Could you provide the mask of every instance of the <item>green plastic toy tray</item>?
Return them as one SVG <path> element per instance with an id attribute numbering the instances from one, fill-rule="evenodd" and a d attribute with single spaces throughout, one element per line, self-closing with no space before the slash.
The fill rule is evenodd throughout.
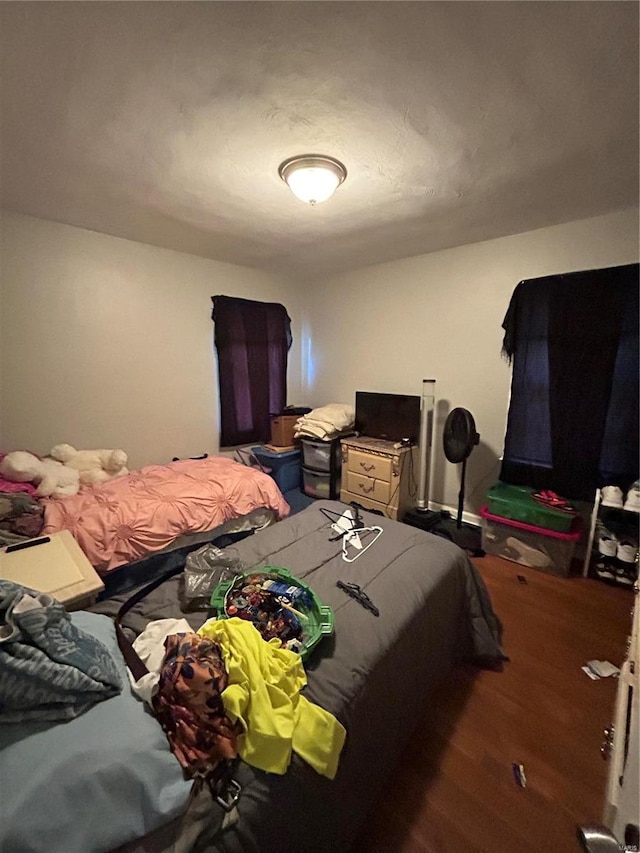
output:
<path id="1" fill-rule="evenodd" d="M 537 527 L 564 533 L 571 531 L 577 512 L 567 512 L 546 506 L 536 501 L 532 497 L 536 490 L 526 486 L 514 485 L 498 482 L 487 491 L 487 509 L 493 515 L 525 523 Z"/>
<path id="2" fill-rule="evenodd" d="M 323 603 L 308 585 L 294 576 L 285 568 L 274 566 L 266 566 L 246 571 L 228 581 L 220 583 L 213 591 L 210 602 L 211 613 L 218 618 L 230 618 L 226 608 L 227 595 L 240 576 L 244 579 L 256 575 L 263 575 L 275 580 L 302 588 L 308 595 L 311 605 L 307 606 L 299 602 L 294 606 L 306 615 L 307 619 L 304 623 L 303 638 L 300 653 L 301 659 L 306 660 L 324 636 L 333 634 L 334 628 L 334 615 L 332 609 Z"/>

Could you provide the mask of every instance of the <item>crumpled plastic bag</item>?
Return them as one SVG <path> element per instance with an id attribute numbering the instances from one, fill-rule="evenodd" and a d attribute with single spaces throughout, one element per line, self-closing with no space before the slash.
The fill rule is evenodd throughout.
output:
<path id="1" fill-rule="evenodd" d="M 229 556 L 226 551 L 208 543 L 203 547 L 187 555 L 183 578 L 182 597 L 182 610 L 187 611 L 208 610 L 212 593 L 220 583 L 232 580 L 235 576 L 246 570 L 245 564 L 237 558 Z"/>

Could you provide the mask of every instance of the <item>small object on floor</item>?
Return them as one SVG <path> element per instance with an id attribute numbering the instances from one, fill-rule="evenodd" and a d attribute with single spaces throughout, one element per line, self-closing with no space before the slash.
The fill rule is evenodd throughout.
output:
<path id="1" fill-rule="evenodd" d="M 336 585 L 363 606 L 371 612 L 377 617 L 379 616 L 379 610 L 373 603 L 367 594 L 363 591 L 359 585 L 338 580 Z"/>
<path id="2" fill-rule="evenodd" d="M 524 767 L 521 763 L 513 763 L 512 766 L 515 781 L 518 786 L 522 788 L 526 788 L 526 777 Z"/>
<path id="3" fill-rule="evenodd" d="M 599 680 L 600 676 L 590 669 L 590 667 L 586 665 L 585 665 L 580 668 L 593 680 Z"/>
<path id="4" fill-rule="evenodd" d="M 528 582 L 526 577 L 522 575 L 517 575 L 517 579 L 519 583 L 523 584 L 527 584 Z"/>
<path id="5" fill-rule="evenodd" d="M 586 666 L 599 677 L 608 677 L 613 676 L 617 677 L 620 673 L 620 669 L 616 667 L 608 661 L 592 660 L 587 662 Z"/>

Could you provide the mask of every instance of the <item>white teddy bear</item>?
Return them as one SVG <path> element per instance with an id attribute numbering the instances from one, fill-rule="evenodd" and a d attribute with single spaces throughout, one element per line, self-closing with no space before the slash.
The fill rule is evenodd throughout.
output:
<path id="1" fill-rule="evenodd" d="M 81 485 L 101 483 L 114 477 L 125 475 L 129 473 L 126 466 L 128 459 L 127 455 L 123 450 L 115 449 L 77 450 L 69 444 L 60 444 L 52 448 L 50 452 L 51 457 L 61 463 L 67 468 L 78 472 Z"/>
<path id="2" fill-rule="evenodd" d="M 79 490 L 79 475 L 77 471 L 66 467 L 54 459 L 40 459 L 36 456 L 26 451 L 11 451 L 0 462 L 0 474 L 7 480 L 24 483 L 29 482 L 37 485 L 37 494 L 42 497 L 64 497 L 76 494 Z"/>

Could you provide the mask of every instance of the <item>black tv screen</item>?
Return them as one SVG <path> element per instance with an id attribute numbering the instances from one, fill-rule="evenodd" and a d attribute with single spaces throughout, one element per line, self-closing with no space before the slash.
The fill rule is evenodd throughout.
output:
<path id="1" fill-rule="evenodd" d="M 355 397 L 355 428 L 363 436 L 388 440 L 396 442 L 406 439 L 417 444 L 419 439 L 421 398 L 419 396 L 357 391 Z"/>

